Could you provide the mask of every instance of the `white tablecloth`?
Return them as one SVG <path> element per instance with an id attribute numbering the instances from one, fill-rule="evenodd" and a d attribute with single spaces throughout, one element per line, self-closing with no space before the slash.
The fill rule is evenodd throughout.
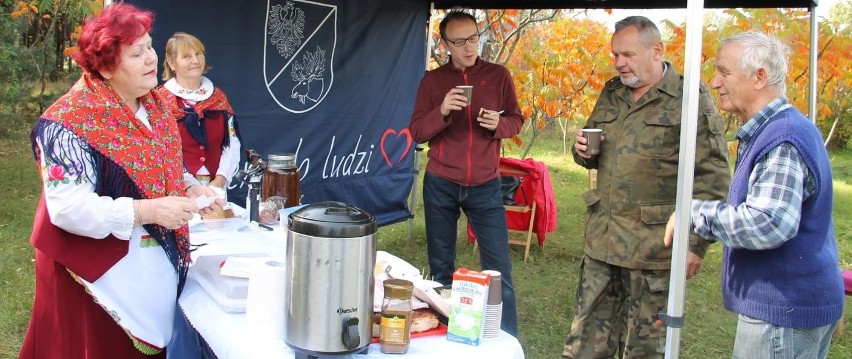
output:
<path id="1" fill-rule="evenodd" d="M 294 351 L 286 345 L 283 339 L 265 339 L 253 332 L 249 327 L 244 313 L 227 313 L 220 308 L 194 278 L 192 267 L 189 272 L 189 277 L 179 302 L 191 323 L 205 339 L 220 359 L 261 359 L 294 358 Z M 285 232 L 278 228 L 271 232 L 249 227 L 231 228 L 227 231 L 207 230 L 201 227 L 195 227 L 191 234 L 191 243 L 204 245 L 193 252 L 193 259 L 206 255 L 240 254 L 247 253 L 263 253 L 284 260 L 285 254 Z M 413 338 L 404 358 L 439 358 L 443 359 L 464 358 L 524 359 L 524 354 L 521 345 L 513 336 L 501 331 L 499 337 L 486 339 L 478 346 L 474 346 L 447 341 L 444 335 L 417 338 Z M 399 354 L 382 354 L 378 344 L 371 344 L 367 355 L 351 355 L 340 358 L 399 358 Z"/>

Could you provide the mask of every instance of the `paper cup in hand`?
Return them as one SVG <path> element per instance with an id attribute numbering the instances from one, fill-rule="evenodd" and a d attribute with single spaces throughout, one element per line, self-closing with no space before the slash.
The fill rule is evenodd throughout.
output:
<path id="1" fill-rule="evenodd" d="M 471 103 L 472 95 L 472 90 L 473 86 L 461 85 L 460 86 L 456 86 L 456 88 L 462 89 L 464 91 L 463 94 L 466 98 L 466 101 L 468 105 Z"/>
<path id="2" fill-rule="evenodd" d="M 587 140 L 586 147 L 587 145 L 586 153 L 594 155 L 600 153 L 600 142 L 602 131 L 602 129 L 583 129 L 582 131 L 584 136 Z"/>

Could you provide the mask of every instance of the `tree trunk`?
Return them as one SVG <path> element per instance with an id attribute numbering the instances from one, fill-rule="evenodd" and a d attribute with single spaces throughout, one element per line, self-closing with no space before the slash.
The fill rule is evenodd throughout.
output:
<path id="1" fill-rule="evenodd" d="M 527 158 L 528 154 L 533 146 L 535 141 L 540 134 L 540 131 L 536 130 L 536 126 L 533 126 L 534 130 L 533 129 L 533 134 L 531 138 L 527 144 L 521 156 L 521 159 Z"/>
<path id="2" fill-rule="evenodd" d="M 40 73 L 40 90 L 38 104 L 39 102 L 39 113 L 43 112 L 46 106 L 44 97 L 46 90 L 46 84 L 47 80 L 46 75 L 49 70 L 53 68 L 52 66 L 48 67 L 49 58 L 48 53 L 48 35 L 53 33 L 56 26 L 58 16 L 56 14 L 60 13 L 62 6 L 66 1 L 61 2 L 57 1 L 54 5 L 49 27 L 47 28 L 42 37 L 42 69 Z"/>
<path id="3" fill-rule="evenodd" d="M 841 116 L 837 116 L 834 120 L 828 135 L 826 137 L 824 141 L 824 147 L 828 147 L 828 145 L 830 142 L 835 132 L 837 126 L 840 120 Z"/>
<path id="4" fill-rule="evenodd" d="M 567 127 L 568 127 L 568 118 L 564 118 L 564 124 L 562 120 L 557 120 L 558 123 L 560 127 L 562 138 L 563 153 L 562 157 L 567 157 L 568 149 L 568 134 L 567 136 L 568 131 Z"/>
<path id="5" fill-rule="evenodd" d="M 66 42 L 68 24 L 66 22 L 66 17 L 62 14 L 54 33 L 54 66 L 51 75 L 51 80 L 53 81 L 57 80 L 59 74 L 63 72 L 64 58 L 64 49 Z"/>

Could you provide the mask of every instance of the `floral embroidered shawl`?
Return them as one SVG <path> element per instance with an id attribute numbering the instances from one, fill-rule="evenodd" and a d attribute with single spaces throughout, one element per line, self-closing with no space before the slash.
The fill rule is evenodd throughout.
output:
<path id="1" fill-rule="evenodd" d="M 182 160 L 173 160 L 182 158 L 181 143 L 177 126 L 165 107 L 160 96 L 154 90 L 139 99 L 147 112 L 152 131 L 147 128 L 113 89 L 102 80 L 84 74 L 71 90 L 46 110 L 32 132 L 33 151 L 37 151 L 35 138 L 40 138 L 48 149 L 59 132 L 51 129 L 55 124 L 69 129 L 85 144 L 81 146 L 86 153 L 74 153 L 74 149 L 65 149 L 66 153 L 44 153 L 53 163 L 68 163 L 64 157 L 91 170 L 65 169 L 81 173 L 94 172 L 94 178 L 87 179 L 94 184 L 96 194 L 113 198 L 126 197 L 137 199 L 150 199 L 173 195 L 183 196 Z M 171 230 L 156 224 L 148 224 L 143 227 L 163 248 L 179 275 L 179 288 L 182 288 L 190 260 L 188 227 L 184 226 L 176 230 Z"/>

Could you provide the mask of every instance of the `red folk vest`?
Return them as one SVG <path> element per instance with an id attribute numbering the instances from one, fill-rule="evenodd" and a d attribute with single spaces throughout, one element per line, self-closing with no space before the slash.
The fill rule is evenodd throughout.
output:
<path id="1" fill-rule="evenodd" d="M 202 166 L 206 167 L 210 174 L 211 178 L 215 177 L 218 169 L 220 158 L 222 154 L 222 143 L 224 136 L 228 135 L 227 130 L 227 119 L 224 111 L 216 111 L 205 114 L 201 114 L 204 119 L 208 142 L 209 146 L 204 146 L 200 144 L 189 134 L 183 121 L 177 122 L 181 138 L 184 159 L 184 163 L 190 173 L 194 176 Z"/>

